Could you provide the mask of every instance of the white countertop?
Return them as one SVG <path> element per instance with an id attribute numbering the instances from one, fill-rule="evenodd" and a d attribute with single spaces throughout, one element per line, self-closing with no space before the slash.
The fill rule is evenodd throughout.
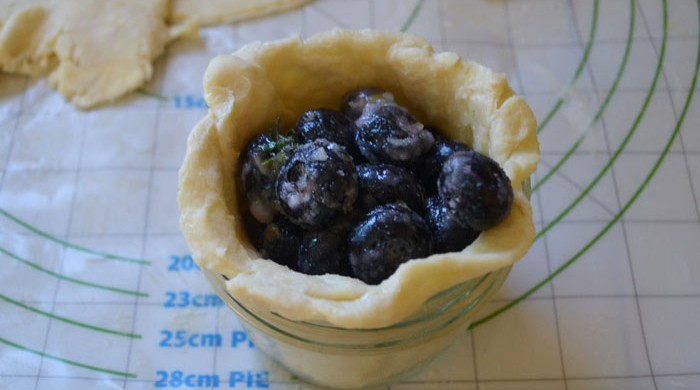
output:
<path id="1" fill-rule="evenodd" d="M 565 0 L 426 0 L 408 30 L 429 39 L 438 50 L 449 50 L 508 74 L 515 91 L 525 96 L 538 117 L 543 159 L 534 182 L 533 205 L 540 236 L 483 315 L 507 309 L 463 335 L 448 353 L 416 376 L 390 389 L 700 389 L 700 104 L 695 94 L 698 57 L 698 3 L 690 0 Z M 218 305 L 200 272 L 191 267 L 187 246 L 178 230 L 177 175 L 189 130 L 206 111 L 201 92 L 201 75 L 211 56 L 232 51 L 250 41 L 310 34 L 335 27 L 399 30 L 414 9 L 414 0 L 324 0 L 285 14 L 202 31 L 202 41 L 175 42 L 157 64 L 154 80 L 145 88 L 166 98 L 136 94 L 116 104 L 86 112 L 74 109 L 43 81 L 0 73 L 0 389 L 85 389 L 195 387 L 217 376 L 221 388 L 309 389 L 251 347 L 232 312 Z M 104 253 L 148 261 L 143 263 L 105 258 Z"/>

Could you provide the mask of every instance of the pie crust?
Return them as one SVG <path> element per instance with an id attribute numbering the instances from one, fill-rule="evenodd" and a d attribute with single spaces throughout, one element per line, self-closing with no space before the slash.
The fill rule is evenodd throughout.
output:
<path id="1" fill-rule="evenodd" d="M 179 204 L 181 213 L 181 228 L 195 259 L 201 267 L 227 276 L 226 289 L 243 304 L 257 310 L 271 311 L 293 320 L 318 322 L 346 328 L 374 328 L 392 325 L 408 317 L 431 296 L 451 286 L 512 264 L 527 252 L 535 235 L 530 204 L 522 185 L 535 170 L 540 157 L 535 117 L 522 97 L 515 95 L 504 76 L 452 53 L 435 53 L 428 42 L 412 35 L 364 30 L 333 30 L 303 40 L 299 37 L 264 43 L 252 43 L 229 55 L 218 56 L 211 61 L 204 77 L 204 92 L 210 111 L 192 130 L 180 176 Z M 279 116 L 283 128 L 289 128 L 303 111 L 316 107 L 338 108 L 342 96 L 350 90 L 376 86 L 389 91 L 422 122 L 438 127 L 450 138 L 462 141 L 497 160 L 511 180 L 515 195 L 511 214 L 496 227 L 481 233 L 476 241 L 460 252 L 439 254 L 406 262 L 389 278 L 378 285 L 368 285 L 354 278 L 328 274 L 319 276 L 304 275 L 261 257 L 250 243 L 244 230 L 241 199 L 237 184 L 239 154 L 252 137 L 269 129 Z"/>

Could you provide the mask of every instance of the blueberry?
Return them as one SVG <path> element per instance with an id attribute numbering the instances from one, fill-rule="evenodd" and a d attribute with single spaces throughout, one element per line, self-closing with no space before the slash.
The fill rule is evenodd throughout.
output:
<path id="1" fill-rule="evenodd" d="M 350 227 L 348 224 L 342 222 L 328 229 L 306 233 L 301 242 L 298 252 L 298 270 L 303 273 L 311 275 L 333 274 L 350 275 L 350 269 L 347 256 L 347 239 Z"/>
<path id="2" fill-rule="evenodd" d="M 428 195 L 433 195 L 437 193 L 437 182 L 444 163 L 451 154 L 457 151 L 467 151 L 472 150 L 466 144 L 456 141 L 449 140 L 439 136 L 437 132 L 433 132 L 435 138 L 435 142 L 431 148 L 422 156 L 418 160 L 412 167 L 413 170 L 421 181 Z"/>
<path id="3" fill-rule="evenodd" d="M 359 223 L 352 231 L 349 238 L 349 260 L 355 277 L 369 284 L 377 284 L 392 275 L 401 264 L 411 259 L 427 257 L 430 253 L 430 231 L 422 217 L 403 204 L 396 203 L 380 206 L 369 212 L 364 220 Z"/>
<path id="4" fill-rule="evenodd" d="M 441 253 L 461 251 L 473 242 L 478 237 L 479 232 L 468 227 L 463 227 L 454 219 L 454 215 L 447 207 L 444 201 L 440 197 L 436 196 L 428 199 L 426 203 L 426 208 L 425 219 L 429 226 L 433 237 L 433 245 L 434 253 Z"/>
<path id="5" fill-rule="evenodd" d="M 261 242 L 261 252 L 264 257 L 286 266 L 292 269 L 296 269 L 297 265 L 297 252 L 295 248 L 299 247 L 302 238 L 303 232 L 300 228 L 292 223 L 281 215 L 277 215 L 270 223 L 266 225 L 262 233 Z"/>
<path id="6" fill-rule="evenodd" d="M 335 217 L 350 210 L 357 196 L 358 189 L 356 168 L 351 157 L 342 146 L 324 139 L 319 139 L 298 146 L 282 167 L 276 182 L 276 188 L 277 198 L 284 214 L 294 223 L 308 230 L 318 229 L 329 225 Z"/>
<path id="7" fill-rule="evenodd" d="M 359 185 L 359 195 L 356 203 L 356 207 L 360 213 L 365 213 L 382 204 L 393 203 L 401 201 L 405 203 L 416 212 L 420 212 L 424 206 L 424 190 L 418 179 L 410 170 L 394 165 L 381 163 L 375 164 L 362 164 L 357 166 Z"/>
<path id="8" fill-rule="evenodd" d="M 312 141 L 316 139 L 324 138 L 345 147 L 353 157 L 360 154 L 355 144 L 355 136 L 357 129 L 354 122 L 338 111 L 320 108 L 306 111 L 299 118 L 293 131 L 296 136 L 299 143 L 304 143 Z"/>
<path id="9" fill-rule="evenodd" d="M 415 162 L 420 156 L 431 148 L 434 142 L 433 135 L 404 108 L 396 105 L 383 105 L 374 108 L 366 107 L 363 114 L 356 122 L 359 130 L 356 136 L 356 142 L 362 155 L 371 162 L 384 162 L 403 166 L 407 166 Z"/>
<path id="10" fill-rule="evenodd" d="M 260 223 L 269 223 L 279 211 L 275 191 L 275 182 L 281 167 L 291 153 L 295 146 L 294 139 L 282 135 L 276 130 L 269 133 L 261 134 L 248 143 L 241 156 L 241 172 L 240 177 L 244 191 L 248 200 L 250 212 Z"/>
<path id="11" fill-rule="evenodd" d="M 366 106 L 369 104 L 381 105 L 386 104 L 395 104 L 394 98 L 392 94 L 380 88 L 372 87 L 374 88 L 368 88 L 355 90 L 348 93 L 343 97 L 340 109 L 343 114 L 351 120 L 354 121 L 358 119 L 362 114 Z"/>
<path id="12" fill-rule="evenodd" d="M 513 192 L 510 180 L 497 162 L 486 156 L 473 151 L 459 151 L 452 154 L 445 162 L 438 182 L 438 192 L 445 201 L 450 212 L 454 213 L 454 218 L 460 225 L 478 230 L 485 230 L 495 226 L 509 215 L 513 200 Z"/>
<path id="13" fill-rule="evenodd" d="M 258 251 L 262 251 L 262 239 L 265 226 L 258 221 L 256 219 L 249 211 L 244 213 L 243 218 L 243 222 L 250 242 Z"/>

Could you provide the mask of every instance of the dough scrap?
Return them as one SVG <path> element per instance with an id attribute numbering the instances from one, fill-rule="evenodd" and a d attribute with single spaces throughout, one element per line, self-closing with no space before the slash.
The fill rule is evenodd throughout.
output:
<path id="1" fill-rule="evenodd" d="M 432 295 L 451 286 L 512 264 L 527 252 L 535 235 L 531 207 L 521 185 L 534 171 L 540 159 L 535 117 L 523 98 L 514 94 L 505 77 L 475 63 L 461 60 L 455 53 L 435 53 L 427 42 L 411 35 L 363 31 L 332 30 L 306 39 L 293 38 L 267 43 L 252 43 L 229 55 L 218 56 L 211 61 L 204 77 L 205 98 L 211 110 L 192 130 L 180 176 L 179 206 L 181 211 L 181 227 L 195 260 L 204 268 L 228 277 L 227 290 L 244 304 L 257 310 L 272 311 L 293 320 L 316 321 L 348 328 L 375 328 L 394 324 L 409 316 Z M 375 287 L 355 279 L 336 275 L 308 276 L 261 258 L 246 238 L 235 181 L 239 154 L 251 138 L 267 129 L 279 117 L 284 128 L 290 128 L 299 114 L 308 109 L 319 107 L 337 108 L 343 95 L 353 88 L 377 86 L 388 90 L 421 121 L 442 129 L 448 137 L 463 141 L 498 161 L 513 183 L 515 198 L 511 215 L 496 227 L 481 233 L 476 241 L 461 252 L 440 254 L 403 263 L 392 276 Z"/>
<path id="2" fill-rule="evenodd" d="M 209 26 L 227 23 L 231 23 L 289 10 L 304 5 L 312 0 L 208 0 L 204 7 L 202 0 L 173 0 L 169 21 L 174 24 L 185 23 L 191 23 L 200 26 Z"/>
<path id="3" fill-rule="evenodd" d="M 170 6 L 167 0 L 116 0 L 106 1 L 84 0 L 13 0 L 3 2 L 0 6 L 0 69 L 9 72 L 38 76 L 48 74 L 50 84 L 78 107 L 85 108 L 113 100 L 137 88 L 150 79 L 153 72 L 152 61 L 162 53 L 166 44 L 173 38 L 173 31 L 164 23 Z"/>
<path id="4" fill-rule="evenodd" d="M 237 21 L 299 6 L 310 0 L 171 0 L 139 0 L 0 0 L 0 71 L 36 76 L 48 75 L 50 84 L 78 107 L 89 108 L 112 101 L 138 88 L 151 78 L 153 71 L 152 61 L 162 54 L 166 45 L 176 38 L 193 30 L 198 26 Z M 168 19 L 175 24 L 168 25 Z"/>

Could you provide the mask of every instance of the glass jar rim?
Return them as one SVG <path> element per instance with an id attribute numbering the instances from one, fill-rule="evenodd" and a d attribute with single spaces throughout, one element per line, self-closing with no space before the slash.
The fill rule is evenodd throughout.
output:
<path id="1" fill-rule="evenodd" d="M 416 334 L 425 339 L 437 334 L 441 330 L 471 312 L 473 313 L 485 303 L 489 297 L 499 289 L 506 279 L 512 268 L 512 264 L 483 275 L 451 286 L 437 293 L 423 303 L 415 313 L 404 320 L 388 326 L 376 328 L 345 328 L 326 323 L 292 320 L 273 312 L 262 312 L 246 306 L 227 291 L 225 285 L 228 277 L 203 268 L 203 272 L 217 293 L 232 310 L 246 321 L 255 323 L 261 326 L 263 331 L 285 336 L 290 341 L 297 343 L 325 344 L 335 348 L 349 347 L 349 345 L 327 342 L 330 339 L 354 336 L 379 341 L 375 343 L 367 343 L 368 347 L 375 348 L 379 345 L 398 345 L 405 339 L 415 340 Z M 529 178 L 522 182 L 523 191 L 529 199 L 531 195 L 531 183 Z"/>
<path id="2" fill-rule="evenodd" d="M 512 266 L 508 266 L 478 277 L 452 286 L 436 294 L 422 305 L 419 313 L 393 325 L 377 328 L 344 328 L 322 323 L 292 320 L 272 312 L 261 312 L 245 305 L 229 293 L 224 287 L 226 277 L 204 270 L 205 275 L 225 303 L 243 320 L 255 324 L 258 329 L 278 337 L 282 336 L 289 342 L 296 344 L 319 346 L 344 349 L 370 349 L 399 347 L 406 342 L 428 341 L 443 329 L 451 325 L 470 312 L 481 306 L 491 294 L 499 288 L 508 276 Z M 352 341 L 345 343 L 336 341 L 346 339 Z M 438 307 L 433 309 L 432 304 Z"/>

